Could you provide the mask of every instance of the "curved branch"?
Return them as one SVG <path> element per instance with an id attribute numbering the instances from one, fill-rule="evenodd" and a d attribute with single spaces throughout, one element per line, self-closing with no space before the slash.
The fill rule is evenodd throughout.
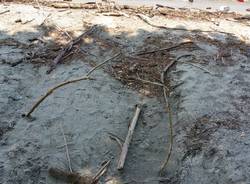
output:
<path id="1" fill-rule="evenodd" d="M 101 63 L 94 67 L 84 76 L 83 77 L 70 80 L 63 82 L 59 84 L 54 87 L 51 88 L 47 91 L 45 95 L 44 95 L 40 98 L 38 100 L 32 107 L 28 112 L 28 113 L 21 115 L 24 117 L 30 117 L 32 113 L 44 100 L 56 90 L 66 85 L 77 82 L 84 80 L 89 80 L 92 78 L 88 77 L 97 69 L 101 67 L 106 63 L 112 60 L 120 55 L 122 53 L 119 53 Z"/>

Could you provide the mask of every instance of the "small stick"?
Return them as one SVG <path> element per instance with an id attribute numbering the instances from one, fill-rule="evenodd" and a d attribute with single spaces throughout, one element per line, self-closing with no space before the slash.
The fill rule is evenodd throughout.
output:
<path id="1" fill-rule="evenodd" d="M 122 143 L 120 142 L 125 142 L 123 140 L 116 135 L 112 134 L 113 133 L 108 133 L 110 138 L 111 139 L 115 140 L 119 146 L 120 150 L 122 150 Z"/>
<path id="2" fill-rule="evenodd" d="M 110 61 L 119 56 L 122 53 L 119 53 L 110 58 L 99 64 L 93 68 L 84 76 L 83 77 L 70 80 L 63 82 L 57 85 L 56 86 L 49 89 L 44 96 L 43 96 L 33 105 L 31 109 L 27 114 L 24 114 L 21 116 L 26 117 L 30 117 L 32 113 L 44 100 L 56 90 L 59 88 L 60 88 L 68 84 L 74 83 L 77 82 L 84 80 L 90 80 L 91 78 L 89 77 L 91 73 L 95 72 L 94 71 L 102 66 L 109 61 Z"/>
<path id="3" fill-rule="evenodd" d="M 24 25 L 25 24 L 32 22 L 34 20 L 36 20 L 34 18 L 30 20 L 27 20 L 27 21 L 20 23 Z"/>
<path id="4" fill-rule="evenodd" d="M 63 123 L 60 123 L 60 127 L 63 135 L 65 146 L 66 151 L 66 155 L 68 162 L 68 166 L 71 173 L 73 173 L 72 166 L 71 167 L 71 162 L 69 154 L 68 146 L 64 131 L 62 124 Z"/>
<path id="5" fill-rule="evenodd" d="M 95 25 L 93 26 L 88 30 L 83 33 L 75 39 L 70 41 L 64 48 L 62 48 L 60 52 L 54 60 L 53 60 L 49 69 L 47 72 L 47 74 L 51 73 L 51 71 L 55 69 L 56 65 L 60 62 L 63 57 L 72 50 L 73 46 L 79 42 L 83 36 L 84 36 L 95 30 L 95 29 L 97 26 Z"/>
<path id="6" fill-rule="evenodd" d="M 93 178 L 91 184 L 96 184 L 100 178 L 105 172 L 107 168 L 111 161 L 109 160 L 101 167 Z"/>
<path id="7" fill-rule="evenodd" d="M 73 3 L 59 2 L 55 2 L 49 5 L 55 8 L 65 8 L 80 9 L 96 9 L 97 7 L 95 3 L 94 4 L 86 3 Z"/>
<path id="8" fill-rule="evenodd" d="M 164 97 L 166 105 L 166 109 L 168 113 L 169 125 L 169 134 L 170 132 L 169 137 L 170 137 L 169 148 L 168 153 L 163 163 L 160 168 L 160 173 L 161 175 L 164 169 L 167 165 L 170 159 L 173 147 L 173 127 L 172 116 L 171 107 L 169 102 L 167 98 L 167 95 L 166 90 L 167 89 L 163 88 Z M 166 69 L 164 69 L 161 75 L 161 79 L 163 83 L 164 82 L 165 74 L 170 67 L 166 67 Z"/>
<path id="9" fill-rule="evenodd" d="M 153 27 L 154 27 L 167 30 L 178 30 L 183 31 L 198 32 L 209 32 L 207 33 L 212 32 L 216 32 L 226 34 L 230 34 L 228 33 L 217 31 L 204 30 L 194 29 L 178 28 L 170 28 L 165 26 L 161 26 L 155 25 L 145 18 L 143 15 L 137 14 L 137 18 L 138 17 L 143 21 L 149 25 Z"/>
<path id="10" fill-rule="evenodd" d="M 60 31 L 64 33 L 68 38 L 72 40 L 73 39 L 69 34 L 68 32 L 64 30 L 60 27 L 57 25 L 54 26 Z"/>
<path id="11" fill-rule="evenodd" d="M 202 70 L 206 73 L 209 73 L 211 75 L 215 75 L 215 74 L 204 68 L 198 65 L 192 63 L 186 62 L 182 62 L 182 63 L 191 65 L 198 68 Z"/>
<path id="12" fill-rule="evenodd" d="M 6 10 L 2 12 L 0 12 L 0 15 L 10 12 L 10 10 Z"/>
<path id="13" fill-rule="evenodd" d="M 178 44 L 173 46 L 160 49 L 158 49 L 150 51 L 144 52 L 140 52 L 136 54 L 137 56 L 141 55 L 150 54 L 157 52 L 164 51 L 170 51 L 171 50 L 179 47 L 186 44 L 195 43 L 191 41 L 185 41 L 187 42 L 182 42 Z"/>
<path id="14" fill-rule="evenodd" d="M 132 136 L 137 122 L 139 117 L 142 106 L 140 105 L 136 105 L 136 108 L 135 113 L 133 117 L 132 122 L 130 124 L 127 136 L 123 145 L 122 150 L 119 161 L 118 160 L 118 165 L 117 169 L 119 170 L 123 169 L 127 154 L 129 145 L 132 139 Z"/>
<path id="15" fill-rule="evenodd" d="M 39 25 L 42 26 L 46 23 L 47 19 L 51 16 L 51 13 L 49 13 L 44 19 L 42 23 Z"/>
<path id="16" fill-rule="evenodd" d="M 164 98 L 166 105 L 166 109 L 168 113 L 169 125 L 169 139 L 170 137 L 169 148 L 168 153 L 163 163 L 160 168 L 160 173 L 161 175 L 164 169 L 167 165 L 170 159 L 173 148 L 173 127 L 172 116 L 172 112 L 171 108 L 170 103 L 168 100 L 166 88 L 163 87 L 163 92 Z M 165 76 L 167 72 L 171 67 L 176 62 L 181 58 L 184 57 L 191 56 L 193 55 L 187 54 L 186 55 L 182 55 L 177 58 L 166 66 L 162 72 L 161 75 L 161 81 L 164 85 L 165 77 Z"/>
<path id="17" fill-rule="evenodd" d="M 168 87 L 163 84 L 158 82 L 148 81 L 150 80 L 141 79 L 138 75 L 138 78 L 132 77 L 129 78 L 133 79 L 138 80 L 144 83 L 147 83 L 152 84 L 158 86 L 165 87 L 166 88 Z"/>

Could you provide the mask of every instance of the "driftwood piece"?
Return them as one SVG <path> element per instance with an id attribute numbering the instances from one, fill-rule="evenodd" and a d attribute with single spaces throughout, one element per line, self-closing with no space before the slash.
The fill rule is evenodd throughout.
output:
<path id="1" fill-rule="evenodd" d="M 165 9 L 163 8 L 174 10 L 176 9 L 173 7 L 163 5 L 159 4 L 156 4 L 157 9 Z"/>
<path id="2" fill-rule="evenodd" d="M 6 10 L 1 12 L 0 11 L 0 15 L 10 12 L 10 10 Z"/>
<path id="3" fill-rule="evenodd" d="M 183 45 L 195 43 L 192 41 L 184 41 L 186 42 L 182 42 L 173 46 L 159 49 L 154 50 L 150 51 L 136 53 L 135 55 L 137 56 L 141 55 L 150 54 L 157 52 L 164 51 L 171 51 L 171 50 L 179 47 Z"/>
<path id="4" fill-rule="evenodd" d="M 171 28 L 164 26 L 156 25 L 149 21 L 147 17 L 144 15 L 137 14 L 137 18 L 138 17 L 143 21 L 149 25 L 156 28 L 168 30 L 184 31 L 195 32 L 202 32 L 200 33 L 204 32 L 213 33 L 215 32 L 225 34 L 230 34 L 228 33 L 219 31 L 205 30 L 195 29 L 179 28 Z"/>
<path id="5" fill-rule="evenodd" d="M 56 65 L 62 60 L 62 58 L 70 52 L 75 44 L 76 44 L 80 41 L 82 37 L 92 32 L 96 29 L 97 26 L 95 25 L 90 28 L 90 29 L 86 31 L 76 38 L 68 43 L 64 48 L 62 48 L 60 52 L 57 56 L 52 62 L 50 66 L 49 70 L 47 70 L 47 74 L 51 73 L 51 71 L 55 69 Z"/>
<path id="6" fill-rule="evenodd" d="M 56 90 L 64 86 L 69 84 L 74 83 L 85 80 L 89 80 L 91 79 L 90 76 L 95 70 L 101 67 L 106 63 L 112 60 L 120 55 L 122 53 L 119 53 L 104 61 L 91 69 L 85 76 L 78 78 L 66 81 L 59 84 L 51 88 L 47 91 L 45 95 L 44 95 L 40 98 L 35 103 L 32 107 L 27 114 L 22 114 L 23 117 L 28 117 L 30 118 L 32 113 L 44 100 Z"/>
<path id="7" fill-rule="evenodd" d="M 62 132 L 65 146 L 67 160 L 68 162 L 68 166 L 71 173 L 73 173 L 71 162 L 69 154 L 68 146 L 66 138 L 63 127 L 62 123 L 60 123 L 60 128 Z"/>
<path id="8" fill-rule="evenodd" d="M 136 108 L 135 113 L 132 120 L 131 124 L 130 124 L 127 136 L 123 145 L 120 157 L 120 160 L 119 158 L 117 169 L 119 170 L 123 169 L 127 154 L 130 142 L 131 142 L 134 130 L 136 126 L 136 124 L 140 114 L 142 106 L 140 105 L 136 105 Z"/>
<path id="9" fill-rule="evenodd" d="M 111 161 L 109 160 L 105 162 L 95 175 L 92 180 L 91 184 L 95 184 L 98 183 L 99 180 L 102 175 L 104 175 L 107 170 L 107 168 L 109 165 Z"/>
<path id="10" fill-rule="evenodd" d="M 167 165 L 168 164 L 172 153 L 173 147 L 174 138 L 173 137 L 173 127 L 172 112 L 170 102 L 169 103 L 167 92 L 165 87 L 163 87 L 163 92 L 164 98 L 166 105 L 166 110 L 168 114 L 169 126 L 169 139 L 170 139 L 169 143 L 169 147 L 168 152 L 164 161 L 160 168 L 160 173 L 161 175 L 164 169 Z M 163 70 L 161 74 L 161 83 L 164 84 L 165 80 L 165 76 L 171 67 L 178 61 L 182 58 L 184 57 L 191 56 L 189 55 L 182 55 L 180 56 L 168 64 Z"/>
<path id="11" fill-rule="evenodd" d="M 125 13 L 121 12 L 105 12 L 103 13 L 102 14 L 102 15 L 107 16 L 114 16 L 118 17 L 122 16 L 129 17 L 129 15 Z"/>
<path id="12" fill-rule="evenodd" d="M 93 3 L 79 3 L 63 2 L 56 2 L 49 5 L 53 6 L 51 7 L 58 8 L 65 8 L 80 9 L 96 9 L 97 7 L 95 3 L 91 4 Z"/>

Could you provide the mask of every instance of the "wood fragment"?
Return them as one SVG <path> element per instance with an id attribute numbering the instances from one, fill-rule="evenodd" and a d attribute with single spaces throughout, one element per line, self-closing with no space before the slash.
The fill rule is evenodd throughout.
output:
<path id="1" fill-rule="evenodd" d="M 95 184 L 99 181 L 100 177 L 104 175 L 107 170 L 107 168 L 109 165 L 111 161 L 109 160 L 107 161 L 106 161 L 104 165 L 100 168 L 93 178 L 91 184 Z"/>
<path id="2" fill-rule="evenodd" d="M 137 77 L 131 77 L 128 79 L 132 78 L 130 79 L 138 80 L 144 83 L 148 83 L 154 85 L 167 88 L 164 84 L 157 82 L 155 82 L 143 79 L 139 77 L 135 78 Z"/>
<path id="3" fill-rule="evenodd" d="M 80 9 L 96 9 L 97 7 L 95 3 L 94 4 L 86 3 L 76 3 L 60 2 L 56 2 L 49 5 L 55 8 L 65 8 Z"/>
<path id="4" fill-rule="evenodd" d="M 164 161 L 160 168 L 160 175 L 161 175 L 164 169 L 167 165 L 170 159 L 173 147 L 173 130 L 172 113 L 170 103 L 168 100 L 168 98 L 167 93 L 165 88 L 163 88 L 163 92 L 164 98 L 166 105 L 166 110 L 168 114 L 169 126 L 169 136 L 170 140 L 169 143 L 169 147 L 168 152 Z M 165 80 L 165 75 L 167 71 L 168 71 L 171 66 L 172 65 L 168 65 L 163 71 L 161 74 L 161 80 L 163 84 Z"/>
<path id="5" fill-rule="evenodd" d="M 122 146 L 124 142 L 124 140 L 123 140 L 116 135 L 112 133 L 108 133 L 110 138 L 111 139 L 116 141 L 119 146 L 119 147 L 122 151 Z"/>
<path id="6" fill-rule="evenodd" d="M 103 14 L 101 15 L 108 16 L 114 16 L 119 17 L 120 16 L 131 17 L 127 14 L 122 12 L 105 12 L 100 14 Z"/>
<path id="7" fill-rule="evenodd" d="M 182 63 L 190 65 L 198 68 L 204 71 L 204 72 L 214 76 L 215 75 L 217 75 L 213 73 L 208 70 L 207 69 L 193 63 L 187 62 L 182 62 Z"/>
<path id="8" fill-rule="evenodd" d="M 166 177 L 154 177 L 152 178 L 148 178 L 144 180 L 137 180 L 131 179 L 133 180 L 123 182 L 123 184 L 127 184 L 134 183 L 138 184 L 139 183 L 145 184 L 146 183 L 152 183 L 153 181 L 157 181 L 162 182 L 171 181 L 170 178 Z"/>
<path id="9" fill-rule="evenodd" d="M 192 41 L 184 41 L 186 42 L 182 42 L 176 45 L 169 47 L 158 49 L 150 51 L 136 53 L 135 55 L 137 56 L 141 55 L 150 54 L 157 52 L 166 51 L 170 51 L 179 47 L 183 45 L 195 43 Z"/>
<path id="10" fill-rule="evenodd" d="M 69 154 L 68 146 L 66 138 L 63 127 L 62 123 L 60 123 L 60 128 L 62 132 L 64 140 L 65 147 L 66 151 L 66 155 L 68 163 L 68 166 L 71 173 L 73 173 L 71 162 Z"/>
<path id="11" fill-rule="evenodd" d="M 140 105 L 136 105 L 136 108 L 135 113 L 129 127 L 128 133 L 124 143 L 122 149 L 119 161 L 118 160 L 118 164 L 117 169 L 119 170 L 123 169 L 127 154 L 130 142 L 131 142 L 134 130 L 140 114 L 142 106 Z"/>
<path id="12" fill-rule="evenodd" d="M 27 117 L 30 118 L 32 113 L 44 100 L 56 90 L 64 86 L 69 84 L 74 83 L 85 80 L 91 80 L 90 75 L 97 69 L 101 67 L 108 62 L 119 56 L 122 53 L 119 53 L 99 64 L 90 70 L 85 76 L 78 78 L 66 81 L 59 84 L 51 88 L 47 91 L 45 95 L 44 95 L 40 98 L 39 98 L 28 112 L 29 113 L 23 114 L 22 115 L 23 117 Z"/>
<path id="13" fill-rule="evenodd" d="M 169 139 L 170 139 L 169 143 L 169 147 L 168 152 L 164 161 L 160 168 L 160 174 L 164 173 L 163 172 L 163 171 L 169 162 L 172 153 L 173 147 L 173 128 L 172 115 L 172 111 L 170 103 L 168 99 L 168 97 L 167 93 L 166 88 L 163 87 L 163 94 L 166 105 L 166 110 L 168 114 L 169 128 Z M 170 68 L 178 61 L 183 57 L 191 56 L 186 54 L 187 55 L 184 55 L 180 56 L 168 64 L 164 69 L 161 74 L 161 83 L 163 83 L 164 85 L 165 80 L 165 76 Z"/>
<path id="14" fill-rule="evenodd" d="M 10 10 L 6 10 L 1 12 L 0 11 L 0 15 L 10 12 Z"/>
<path id="15" fill-rule="evenodd" d="M 34 17 L 33 19 L 25 21 L 26 22 L 21 22 L 22 25 L 23 23 L 23 25 L 31 22 L 35 20 Z"/>
<path id="16" fill-rule="evenodd" d="M 163 5 L 159 4 L 156 4 L 157 9 L 161 8 L 165 8 L 173 10 L 175 10 L 175 8 L 173 7 Z"/>
<path id="17" fill-rule="evenodd" d="M 44 19 L 41 23 L 40 26 L 43 26 L 51 15 L 51 13 L 49 13 Z"/>
<path id="18" fill-rule="evenodd" d="M 47 70 L 47 74 L 51 73 L 51 71 L 53 71 L 56 67 L 56 65 L 60 62 L 62 58 L 70 52 L 75 44 L 79 43 L 82 37 L 92 32 L 96 29 L 97 26 L 95 25 L 93 26 L 89 29 L 76 38 L 72 40 L 63 48 L 62 48 L 60 52 L 57 56 L 52 62 L 49 69 Z"/>
<path id="19" fill-rule="evenodd" d="M 57 25 L 54 26 L 60 31 L 64 33 L 69 39 L 73 40 L 73 39 L 69 34 L 69 33 Z"/>
<path id="20" fill-rule="evenodd" d="M 156 28 L 168 30 L 168 31 L 171 30 L 183 31 L 196 32 L 206 32 L 211 33 L 212 31 L 212 33 L 216 32 L 226 34 L 230 34 L 228 33 L 217 31 L 206 30 L 194 29 L 178 28 L 168 28 L 170 27 L 156 25 L 152 23 L 148 20 L 146 16 L 138 14 L 137 13 L 137 17 L 138 17 L 143 21 L 149 25 Z"/>

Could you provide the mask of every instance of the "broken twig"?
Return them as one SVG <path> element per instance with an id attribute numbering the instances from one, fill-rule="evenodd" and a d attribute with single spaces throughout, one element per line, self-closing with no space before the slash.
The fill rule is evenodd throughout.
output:
<path id="1" fill-rule="evenodd" d="M 106 172 L 107 168 L 111 161 L 109 160 L 107 161 L 106 161 L 104 165 L 101 167 L 93 178 L 91 184 L 96 184 L 99 180 L 102 175 Z"/>
<path id="2" fill-rule="evenodd" d="M 173 130 L 172 115 L 170 103 L 168 100 L 166 89 L 163 86 L 163 92 L 164 98 L 166 105 L 166 109 L 168 113 L 169 125 L 169 136 L 170 140 L 169 145 L 169 150 L 164 162 L 163 163 L 161 166 L 160 170 L 160 174 L 162 173 L 164 169 L 167 165 L 170 159 L 173 147 Z M 172 64 L 170 63 L 163 71 L 161 74 L 161 80 L 163 84 L 165 80 L 165 75 L 166 73 L 173 64 L 172 62 Z M 175 61 L 177 61 L 176 59 Z"/>
<path id="3" fill-rule="evenodd" d="M 194 29 L 178 28 L 168 28 L 170 27 L 156 25 L 152 23 L 143 15 L 137 14 L 137 18 L 138 17 L 143 21 L 149 25 L 153 27 L 167 30 L 172 30 L 183 31 L 198 32 L 216 32 L 225 34 L 229 34 L 227 33 L 218 31 L 202 30 L 198 29 Z"/>
<path id="4" fill-rule="evenodd" d="M 164 169 L 167 165 L 170 159 L 173 147 L 173 127 L 172 116 L 172 112 L 170 102 L 169 102 L 167 93 L 166 88 L 163 87 L 163 92 L 164 98 L 166 105 L 166 110 L 168 114 L 169 126 L 169 137 L 170 141 L 169 144 L 169 148 L 168 153 L 163 163 L 160 168 L 160 174 L 162 173 Z M 161 74 L 161 83 L 165 84 L 164 83 L 165 79 L 165 76 L 170 68 L 181 58 L 184 57 L 191 56 L 193 55 L 183 55 L 181 56 L 180 56 L 170 63 L 165 67 Z"/>
<path id="5" fill-rule="evenodd" d="M 63 127 L 62 123 L 60 123 L 60 128 L 62 132 L 64 140 L 66 152 L 67 162 L 68 160 L 68 166 L 71 173 L 73 173 L 72 166 L 71 167 L 71 162 L 69 154 L 68 146 L 66 138 Z"/>
<path id="6" fill-rule="evenodd" d="M 10 12 L 10 10 L 6 10 L 1 12 L 0 11 L 0 15 Z"/>
<path id="7" fill-rule="evenodd" d="M 150 51 L 142 52 L 140 52 L 136 54 L 137 56 L 141 55 L 150 54 L 157 52 L 164 51 L 169 51 L 173 49 L 177 48 L 183 45 L 195 43 L 191 41 L 184 41 L 186 42 L 182 42 L 176 45 L 169 47 L 158 49 Z"/>
<path id="8" fill-rule="evenodd" d="M 80 9 L 96 9 L 97 7 L 95 3 L 91 4 L 89 3 L 73 3 L 69 2 L 71 3 L 61 2 L 55 2 L 49 5 L 55 8 L 65 8 Z"/>
<path id="9" fill-rule="evenodd" d="M 192 66 L 196 67 L 202 70 L 206 73 L 210 74 L 211 75 L 216 75 L 205 68 L 202 67 L 198 65 L 188 62 L 182 62 L 182 63 L 191 65 Z"/>
<path id="10" fill-rule="evenodd" d="M 149 80 L 142 79 L 138 76 L 137 78 L 131 77 L 131 79 L 139 80 L 140 81 L 144 83 L 148 83 L 154 85 L 163 87 L 167 88 L 168 87 L 163 84 L 158 82 L 149 81 Z"/>
<path id="11" fill-rule="evenodd" d="M 111 139 L 116 141 L 119 146 L 120 150 L 122 150 L 122 145 L 123 143 L 121 142 L 125 142 L 123 140 L 116 135 L 112 133 L 108 133 L 110 138 Z"/>
<path id="12" fill-rule="evenodd" d="M 32 107 L 30 111 L 26 114 L 21 115 L 24 117 L 30 117 L 32 113 L 44 100 L 56 90 L 68 84 L 69 84 L 85 80 L 90 80 L 90 74 L 94 72 L 97 69 L 101 67 L 106 63 L 112 60 L 120 55 L 122 53 L 119 53 L 99 64 L 90 70 L 85 76 L 78 78 L 66 81 L 59 84 L 54 87 L 53 87 L 47 91 L 45 95 L 40 98 Z"/>
<path id="13" fill-rule="evenodd" d="M 97 26 L 95 25 L 90 28 L 90 29 L 83 33 L 75 39 L 71 41 L 63 48 L 62 48 L 60 52 L 54 60 L 53 60 L 49 69 L 47 72 L 47 74 L 51 73 L 51 71 L 55 69 L 56 65 L 60 62 L 62 58 L 70 52 L 75 44 L 76 44 L 80 41 L 82 37 L 92 32 L 96 29 Z"/>
<path id="14" fill-rule="evenodd" d="M 139 117 L 142 106 L 140 105 L 136 105 L 136 108 L 135 113 L 133 117 L 132 121 L 129 127 L 128 133 L 122 148 L 122 150 L 119 161 L 118 160 L 118 165 L 117 169 L 119 170 L 123 169 L 127 154 L 129 145 L 132 139 L 133 133 L 137 122 Z"/>

